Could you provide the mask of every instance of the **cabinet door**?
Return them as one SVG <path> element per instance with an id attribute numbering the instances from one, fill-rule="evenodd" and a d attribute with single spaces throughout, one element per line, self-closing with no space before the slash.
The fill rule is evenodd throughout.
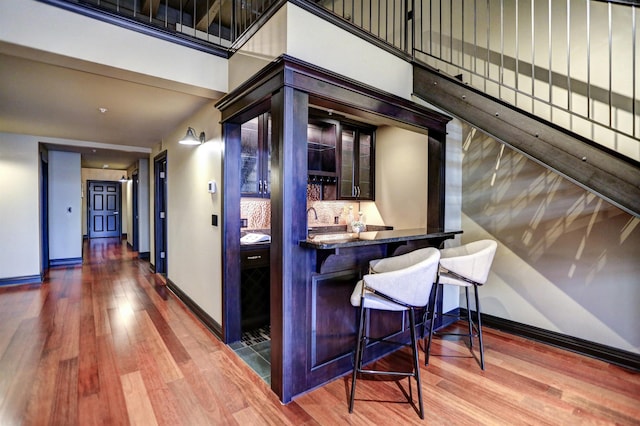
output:
<path id="1" fill-rule="evenodd" d="M 242 124 L 241 129 L 241 192 L 242 196 L 256 197 L 269 197 L 270 189 L 270 162 L 271 140 L 271 121 L 270 114 L 263 114 Z"/>
<path id="2" fill-rule="evenodd" d="M 361 130 L 358 133 L 358 143 L 357 171 L 356 196 L 360 199 L 372 200 L 374 198 L 373 173 L 374 169 L 373 158 L 373 131 Z"/>
<path id="3" fill-rule="evenodd" d="M 259 192 L 262 197 L 269 198 L 270 196 L 271 174 L 271 146 L 272 122 L 270 112 L 261 116 L 261 124 L 260 128 L 262 131 L 262 152 L 261 159 L 262 181 L 262 186 L 259 185 Z"/>
<path id="4" fill-rule="evenodd" d="M 260 153 L 259 122 L 259 117 L 255 118 L 241 125 L 241 195 L 251 195 L 258 194 L 258 182 L 261 178 L 259 159 Z"/>
<path id="5" fill-rule="evenodd" d="M 354 142 L 356 137 L 356 129 L 343 128 L 341 133 L 340 160 L 340 189 L 339 193 L 341 199 L 346 199 L 355 198 L 355 181 L 356 177 L 355 172 L 355 146 Z"/>
<path id="6" fill-rule="evenodd" d="M 341 133 L 340 168 L 340 190 L 339 194 L 341 199 L 357 199 L 374 200 L 374 131 L 370 129 L 363 129 L 344 125 Z"/>

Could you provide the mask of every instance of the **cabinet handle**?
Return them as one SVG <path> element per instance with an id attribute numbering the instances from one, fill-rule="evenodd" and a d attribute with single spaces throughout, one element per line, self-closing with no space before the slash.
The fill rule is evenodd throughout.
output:
<path id="1" fill-rule="evenodd" d="M 255 260 L 260 259 L 263 257 L 259 255 L 254 255 L 252 256 L 248 256 L 247 259 L 250 260 Z"/>
<path id="2" fill-rule="evenodd" d="M 262 194 L 262 180 L 259 180 L 258 185 L 258 193 Z"/>

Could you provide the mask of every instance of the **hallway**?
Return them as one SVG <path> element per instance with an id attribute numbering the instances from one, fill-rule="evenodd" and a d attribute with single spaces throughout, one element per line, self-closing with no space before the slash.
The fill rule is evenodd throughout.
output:
<path id="1" fill-rule="evenodd" d="M 482 373 L 461 342 L 436 339 L 432 353 L 448 356 L 434 356 L 430 366 L 422 368 L 425 399 L 426 422 L 422 422 L 410 405 L 403 403 L 405 384 L 379 379 L 359 382 L 354 414 L 347 413 L 349 379 L 336 380 L 301 397 L 283 407 L 263 379 L 254 373 L 237 355 L 200 324 L 150 270 L 148 262 L 141 260 L 119 239 L 98 239 L 84 242 L 84 265 L 50 270 L 44 284 L 0 288 L 0 425 L 164 424 L 168 425 L 257 424 L 396 424 L 640 424 L 640 374 L 554 348 L 487 329 L 485 335 L 487 370 Z M 394 356 L 396 362 L 407 358 L 404 352 Z"/>

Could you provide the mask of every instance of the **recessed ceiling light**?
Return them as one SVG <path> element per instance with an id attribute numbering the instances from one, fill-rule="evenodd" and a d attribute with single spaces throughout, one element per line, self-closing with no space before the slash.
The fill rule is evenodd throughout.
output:
<path id="1" fill-rule="evenodd" d="M 105 164 L 101 167 L 104 169 L 109 168 L 109 165 L 107 164 Z"/>
<path id="2" fill-rule="evenodd" d="M 105 114 L 108 110 L 107 108 L 103 107 L 99 107 L 98 109 L 100 113 Z"/>

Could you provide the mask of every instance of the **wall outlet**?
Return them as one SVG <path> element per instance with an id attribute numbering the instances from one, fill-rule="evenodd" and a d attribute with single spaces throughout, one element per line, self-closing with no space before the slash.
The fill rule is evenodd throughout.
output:
<path id="1" fill-rule="evenodd" d="M 244 218 L 241 218 L 241 228 L 247 228 L 248 226 L 248 219 Z"/>

